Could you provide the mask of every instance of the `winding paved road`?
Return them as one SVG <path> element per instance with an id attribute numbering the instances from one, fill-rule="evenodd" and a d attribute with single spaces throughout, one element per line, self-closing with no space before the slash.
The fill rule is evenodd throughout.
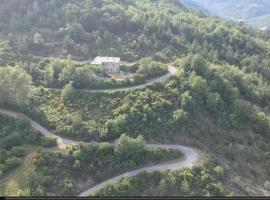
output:
<path id="1" fill-rule="evenodd" d="M 105 187 L 108 184 L 113 183 L 119 181 L 122 177 L 126 176 L 131 177 L 136 175 L 142 172 L 149 172 L 169 170 L 176 170 L 184 168 L 191 167 L 199 161 L 201 157 L 202 152 L 197 149 L 180 145 L 165 145 L 151 144 L 147 144 L 147 148 L 154 148 L 158 147 L 166 149 L 173 149 L 180 150 L 185 155 L 185 159 L 180 160 L 176 160 L 169 162 L 141 168 L 136 170 L 133 170 L 115 177 L 109 179 L 79 194 L 80 197 L 84 197 L 89 196 L 93 194 L 100 189 Z M 75 145 L 82 144 L 86 144 L 88 143 L 83 143 L 63 138 L 54 134 L 33 120 L 29 118 L 32 128 L 40 132 L 46 136 L 53 137 L 57 137 L 57 143 L 59 148 L 65 148 L 66 145 L 75 144 Z M 20 114 L 12 111 L 0 108 L 0 113 L 17 119 Z"/>
<path id="2" fill-rule="evenodd" d="M 177 68 L 171 64 L 167 64 L 168 69 L 168 73 L 159 77 L 154 78 L 146 80 L 146 81 L 144 84 L 132 86 L 117 88 L 113 89 L 79 89 L 79 91 L 86 92 L 99 92 L 112 93 L 122 91 L 130 91 L 143 88 L 147 86 L 151 85 L 155 83 L 160 83 L 165 81 L 173 75 L 174 75 L 177 73 L 178 69 L 179 68 Z M 47 59 L 59 60 L 66 61 L 67 59 L 51 57 L 47 57 L 35 56 L 33 57 L 44 60 Z M 89 62 L 87 61 L 79 61 L 73 60 L 71 61 L 75 64 L 85 64 Z M 62 89 L 50 88 L 46 88 L 49 89 L 58 91 Z M 128 63 L 131 64 L 137 63 L 139 62 L 134 62 L 132 63 Z"/>
<path id="3" fill-rule="evenodd" d="M 171 76 L 176 74 L 178 70 L 177 68 L 171 65 L 168 65 L 168 73 L 159 77 L 146 80 L 146 83 L 139 85 L 132 86 L 128 87 L 117 88 L 113 89 L 99 89 L 95 90 L 83 89 L 79 91 L 86 92 L 99 92 L 112 93 L 122 91 L 130 91 L 144 88 L 145 87 L 156 83 L 160 83 L 165 81 L 171 77 Z"/>
<path id="4" fill-rule="evenodd" d="M 75 141 L 63 138 L 56 135 L 48 130 L 44 127 L 33 120 L 29 118 L 32 128 L 40 132 L 44 135 L 50 137 L 58 138 L 57 139 L 57 143 L 59 148 L 65 148 L 66 145 L 73 144 L 80 144 L 80 142 Z M 9 110 L 3 109 L 0 108 L 0 113 L 17 119 L 20 114 Z"/>
<path id="5" fill-rule="evenodd" d="M 147 144 L 148 147 L 152 148 L 161 147 L 159 148 L 169 149 L 173 149 L 180 150 L 185 156 L 185 158 L 181 160 L 176 160 L 169 162 L 146 167 L 135 170 L 130 171 L 109 179 L 79 194 L 79 197 L 88 197 L 92 195 L 99 190 L 105 187 L 109 184 L 114 183 L 118 181 L 124 177 L 132 177 L 138 175 L 139 173 L 146 172 L 150 173 L 155 171 L 174 170 L 182 169 L 184 168 L 191 167 L 199 161 L 200 159 L 201 152 L 197 149 L 180 145 L 163 145 Z"/>
<path id="6" fill-rule="evenodd" d="M 139 85 L 132 86 L 126 87 L 117 88 L 113 89 L 78 89 L 78 91 L 91 93 L 96 92 L 112 93 L 116 92 L 125 91 L 131 91 L 144 88 L 147 86 L 152 85 L 156 83 L 160 83 L 165 81 L 169 79 L 171 76 L 176 74 L 178 70 L 178 68 L 177 68 L 172 65 L 168 65 L 168 73 L 159 77 L 146 80 L 146 83 Z M 61 89 L 52 88 L 48 88 L 46 89 L 57 91 L 61 91 Z"/>

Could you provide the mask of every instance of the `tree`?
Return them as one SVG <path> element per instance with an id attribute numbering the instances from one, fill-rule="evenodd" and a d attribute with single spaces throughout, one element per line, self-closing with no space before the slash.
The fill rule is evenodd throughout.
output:
<path id="1" fill-rule="evenodd" d="M 177 110 L 173 112 L 173 119 L 176 124 L 178 127 L 182 127 L 185 123 L 188 118 L 188 116 L 187 112 L 186 112 L 181 109 L 177 109 Z"/>
<path id="2" fill-rule="evenodd" d="M 67 60 L 66 67 L 64 67 L 64 70 L 63 68 L 61 75 L 60 73 L 59 80 L 64 84 L 66 84 L 70 82 L 70 81 L 74 81 L 76 78 L 76 69 L 72 62 L 71 56 L 69 55 Z"/>
<path id="3" fill-rule="evenodd" d="M 9 158 L 5 161 L 5 163 L 6 165 L 9 170 L 14 168 L 18 166 L 22 163 L 21 159 L 20 159 L 16 157 L 11 157 Z"/>
<path id="4" fill-rule="evenodd" d="M 63 51 L 64 53 L 68 53 L 73 52 L 73 51 L 76 47 L 76 43 L 71 39 L 69 35 L 65 36 L 63 43 Z"/>
<path id="5" fill-rule="evenodd" d="M 25 197 L 30 196 L 30 189 L 28 188 L 23 190 L 21 189 L 19 189 L 17 193 L 17 196 L 21 197 Z"/>
<path id="6" fill-rule="evenodd" d="M 270 128 L 270 118 L 263 112 L 259 112 L 255 114 L 254 119 L 253 128 L 254 128 L 256 132 L 266 136 L 269 138 L 270 138 L 269 132 Z"/>
<path id="7" fill-rule="evenodd" d="M 121 160 L 126 160 L 131 159 L 135 161 L 133 162 L 138 162 L 142 161 L 146 156 L 145 155 L 147 151 L 145 143 L 143 137 L 141 135 L 136 138 L 132 138 L 126 135 L 127 134 L 122 134 L 119 139 L 116 140 L 116 144 L 115 149 L 116 154 L 118 154 Z"/>
<path id="8" fill-rule="evenodd" d="M 207 64 L 205 60 L 200 56 L 198 55 L 194 55 L 196 56 L 192 57 L 191 64 L 191 68 L 195 70 L 197 74 L 204 77 L 204 75 L 207 71 Z"/>
<path id="9" fill-rule="evenodd" d="M 182 110 L 189 112 L 187 113 L 193 114 L 197 111 L 198 107 L 195 101 L 191 95 L 190 95 L 189 91 L 184 92 L 181 96 L 181 107 L 184 109 Z"/>
<path id="10" fill-rule="evenodd" d="M 111 134 L 118 135 L 118 136 L 122 133 L 124 133 L 127 127 L 127 121 L 128 115 L 126 114 L 120 114 L 122 115 L 118 115 L 115 119 L 111 119 L 106 122 L 106 126 Z"/>
<path id="11" fill-rule="evenodd" d="M 73 166 L 75 170 L 79 170 L 81 166 L 80 165 L 80 161 L 78 160 L 76 160 Z"/>
<path id="12" fill-rule="evenodd" d="M 24 115 L 20 115 L 16 121 L 16 124 L 15 124 L 18 129 L 22 130 L 26 129 L 30 129 L 31 127 L 30 120 L 26 117 Z"/>
<path id="13" fill-rule="evenodd" d="M 96 46 L 99 48 L 103 47 L 104 41 L 103 43 L 103 39 L 99 36 L 96 40 Z"/>
<path id="14" fill-rule="evenodd" d="M 65 85 L 61 92 L 61 98 L 64 103 L 66 103 L 70 101 L 72 99 L 73 99 L 76 92 L 76 91 L 73 86 L 73 82 L 70 82 L 66 85 Z"/>
<path id="15" fill-rule="evenodd" d="M 4 149 L 0 149 L 0 163 L 4 162 L 8 157 L 8 152 Z"/>
<path id="16" fill-rule="evenodd" d="M 43 44 L 44 40 L 41 35 L 40 33 L 36 32 L 33 38 L 33 43 L 36 44 Z"/>
<path id="17" fill-rule="evenodd" d="M 223 102 L 221 97 L 218 93 L 214 93 L 210 92 L 207 95 L 207 101 L 206 106 L 209 111 L 213 113 L 215 113 L 222 109 Z"/>
<path id="18" fill-rule="evenodd" d="M 69 195 L 71 195 L 74 191 L 74 181 L 70 178 L 65 178 L 63 181 L 63 185 L 62 194 Z"/>
<path id="19" fill-rule="evenodd" d="M 84 5 L 85 9 L 90 10 L 91 8 L 91 0 L 85 0 L 85 1 Z"/>
<path id="20" fill-rule="evenodd" d="M 0 68 L 0 104 L 5 104 L 22 106 L 28 104 L 30 98 L 33 94 L 34 88 L 32 85 L 32 81 L 31 76 L 24 71 L 24 70 L 19 67 L 15 66 L 17 67 L 10 67 Z"/>
<path id="21" fill-rule="evenodd" d="M 44 81 L 46 86 L 50 87 L 52 84 L 54 80 L 54 70 L 53 65 L 50 65 L 45 69 L 44 74 Z"/>
<path id="22" fill-rule="evenodd" d="M 191 76 L 190 80 L 188 81 L 190 81 L 190 85 L 191 89 L 195 92 L 196 96 L 201 97 L 197 99 L 202 99 L 207 93 L 208 88 L 207 81 L 200 76 Z"/>

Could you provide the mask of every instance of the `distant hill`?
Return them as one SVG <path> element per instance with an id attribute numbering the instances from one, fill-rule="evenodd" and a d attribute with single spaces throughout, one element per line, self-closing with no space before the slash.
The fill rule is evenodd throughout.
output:
<path id="1" fill-rule="evenodd" d="M 186 0 L 184 1 L 189 1 L 191 5 L 195 3 L 196 4 L 201 7 L 205 10 L 205 9 L 211 13 L 227 19 L 230 19 L 236 21 L 242 21 L 255 26 L 259 28 L 261 28 L 265 27 L 270 28 L 269 24 L 270 6 L 270 1 L 268 0 L 237 0 L 239 1 L 231 0 Z M 187 4 L 182 3 L 186 6 Z"/>
<path id="2" fill-rule="evenodd" d="M 186 7 L 195 11 L 199 11 L 204 13 L 205 14 L 210 14 L 207 9 L 206 9 L 198 3 L 192 0 L 180 0 L 180 4 L 181 3 Z"/>
<path id="3" fill-rule="evenodd" d="M 258 27 L 263 30 L 266 29 L 264 28 L 270 29 L 270 14 L 268 15 L 266 15 L 254 18 L 249 19 L 247 23 L 254 26 Z"/>

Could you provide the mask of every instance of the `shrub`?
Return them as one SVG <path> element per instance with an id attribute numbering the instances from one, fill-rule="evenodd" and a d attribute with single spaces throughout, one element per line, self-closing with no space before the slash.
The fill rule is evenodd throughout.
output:
<path id="1" fill-rule="evenodd" d="M 6 168 L 7 169 L 9 170 L 14 168 L 20 165 L 21 165 L 22 162 L 21 159 L 20 159 L 16 157 L 10 157 L 12 158 L 8 158 L 5 162 Z"/>
<path id="2" fill-rule="evenodd" d="M 24 157 L 26 153 L 26 151 L 24 147 L 16 146 L 17 147 L 13 147 L 11 150 L 11 155 L 17 157 Z"/>
<path id="3" fill-rule="evenodd" d="M 47 148 L 50 147 L 55 147 L 57 144 L 57 138 L 55 137 L 43 137 L 41 140 L 41 144 L 42 146 Z"/>
<path id="4" fill-rule="evenodd" d="M 16 121 L 16 127 L 19 129 L 23 129 L 21 130 L 28 129 L 31 127 L 30 124 L 30 120 L 26 117 L 22 115 L 20 115 Z"/>
<path id="5" fill-rule="evenodd" d="M 270 181 L 266 181 L 264 184 L 264 188 L 269 191 L 270 191 Z"/>

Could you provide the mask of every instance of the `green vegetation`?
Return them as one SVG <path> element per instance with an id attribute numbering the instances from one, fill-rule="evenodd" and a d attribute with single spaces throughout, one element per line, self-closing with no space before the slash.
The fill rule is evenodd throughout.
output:
<path id="1" fill-rule="evenodd" d="M 165 66 L 149 58 L 145 58 L 141 60 L 139 66 L 137 73 L 143 76 L 143 79 L 155 78 L 156 77 L 165 74 L 167 71 L 167 66 Z"/>
<path id="2" fill-rule="evenodd" d="M 180 158 L 183 156 L 181 152 L 173 150 L 156 149 L 150 150 L 147 149 L 141 136 L 137 138 L 130 138 L 123 134 L 116 142 L 115 148 L 111 145 L 107 143 L 92 143 L 87 146 L 69 146 L 64 151 L 54 152 L 47 152 L 41 151 L 34 157 L 33 162 L 34 170 L 21 187 L 21 191 L 22 196 L 46 196 L 50 195 L 63 196 L 68 196 L 76 194 L 86 188 L 107 178 L 137 167 Z"/>
<path id="3" fill-rule="evenodd" d="M 233 195 L 265 195 L 269 193 L 270 151 L 270 35 L 248 29 L 240 25 L 188 11 L 178 1 L 158 0 L 119 0 L 66 0 L 58 1 L 30 0 L 24 1 L 2 0 L 0 10 L 0 105 L 19 111 L 36 120 L 57 134 L 80 141 L 93 141 L 92 145 L 85 147 L 70 147 L 60 152 L 46 152 L 40 151 L 34 160 L 25 181 L 16 182 L 18 195 L 25 196 L 61 195 L 76 194 L 91 185 L 121 172 L 153 162 L 175 158 L 176 154 L 172 152 L 152 151 L 146 150 L 140 135 L 148 142 L 182 144 L 198 147 L 218 162 L 208 161 L 196 167 L 182 171 L 146 174 L 126 180 L 113 186 L 114 195 L 107 188 L 99 194 L 117 196 L 134 194 L 182 196 L 206 195 L 228 195 L 233 191 Z M 133 82 L 126 80 L 121 82 L 114 80 L 96 81 L 93 76 L 104 72 L 84 62 L 76 62 L 72 60 L 88 60 L 96 55 L 105 55 L 118 56 L 127 61 L 141 61 L 137 64 L 122 66 L 122 70 L 127 73 L 135 73 Z M 90 88 L 113 88 L 142 83 L 147 79 L 159 76 L 166 73 L 165 63 L 173 63 L 178 69 L 178 73 L 167 81 L 136 90 L 111 93 L 101 92 L 88 93 L 77 89 Z M 94 142 L 110 142 L 118 140 L 116 149 L 107 144 L 99 144 Z M 3 130 L 5 137 L 12 134 Z M 154 187 L 146 187 L 141 181 Z M 61 88 L 61 91 L 46 88 Z M 9 163 L 18 163 L 15 158 Z M 12 154 L 12 147 L 6 151 Z M 224 170 L 226 175 L 218 176 Z M 28 140 L 21 138 L 20 142 Z M 1 138 L 0 143 L 6 140 Z"/>
<path id="4" fill-rule="evenodd" d="M 108 186 L 104 188 L 97 192 L 94 196 L 103 197 L 119 197 L 126 196 L 124 197 L 153 196 L 161 196 L 165 197 L 168 196 L 183 197 L 206 196 L 222 197 L 225 196 L 224 187 L 223 182 L 226 175 L 223 168 L 213 161 L 205 160 L 199 166 L 195 166 L 191 169 L 186 169 L 179 171 L 175 171 L 155 172 L 151 174 L 146 173 L 142 173 L 135 177 L 129 178 L 124 178 L 117 183 Z"/>
<path id="5" fill-rule="evenodd" d="M 16 120 L 2 115 L 0 115 L 0 174 L 0 179 L 6 176 L 8 173 L 22 164 L 22 161 L 29 152 L 29 151 L 33 151 L 33 147 L 39 146 L 44 147 L 53 147 L 56 145 L 56 141 L 52 139 L 44 137 L 39 133 L 31 129 L 29 121 L 22 117 Z"/>
<path id="6" fill-rule="evenodd" d="M 116 80 L 107 75 L 109 77 L 100 77 L 100 75 L 105 74 L 105 70 L 99 67 L 87 64 L 80 64 L 75 65 L 71 60 L 70 56 L 66 62 L 58 60 L 50 62 L 44 66 L 43 70 L 37 67 L 34 77 L 41 77 L 41 79 L 37 78 L 35 80 L 35 84 L 50 88 L 61 88 L 65 85 L 72 81 L 75 88 L 80 89 L 105 89 L 121 87 L 125 87 L 139 84 L 143 84 L 147 79 L 152 78 L 158 77 L 167 73 L 167 66 L 164 65 L 149 58 L 142 59 L 138 67 L 132 74 L 134 76 L 133 80 L 127 77 L 122 80 Z M 44 65 L 44 61 L 40 61 L 38 65 Z M 29 69 L 25 70 L 30 73 Z"/>
<path id="7" fill-rule="evenodd" d="M 34 104 L 31 114 L 39 114 L 41 120 L 49 121 L 51 128 L 55 127 L 59 134 L 64 134 L 70 137 L 79 138 L 87 140 L 115 140 L 123 133 L 134 136 L 143 133 L 147 141 L 169 140 L 174 143 L 178 141 L 181 142 L 187 138 L 195 144 L 204 148 L 206 152 L 211 152 L 216 159 L 220 160 L 228 172 L 223 184 L 226 194 L 233 190 L 236 194 L 260 194 L 260 185 L 266 185 L 268 171 L 270 166 L 268 162 L 264 162 L 269 152 L 269 116 L 262 110 L 258 111 L 251 106 L 242 103 L 239 98 L 251 99 L 255 103 L 268 106 L 268 101 L 264 104 L 248 95 L 256 91 L 256 95 L 266 98 L 267 93 L 260 89 L 259 85 L 249 85 L 243 84 L 239 81 L 234 81 L 238 74 L 244 81 L 248 81 L 248 73 L 229 65 L 221 66 L 207 62 L 199 56 L 193 56 L 178 60 L 175 64 L 181 66 L 179 74 L 163 85 L 159 85 L 139 91 L 109 94 L 103 93 L 84 93 L 76 92 L 68 103 L 62 103 L 59 93 L 52 93 L 45 90 L 38 95 L 40 99 Z M 243 184 L 246 178 L 256 183 L 258 187 Z M 236 181 L 234 174 L 238 177 Z"/>
<path id="8" fill-rule="evenodd" d="M 215 18 L 200 16 L 188 11 L 176 0 L 170 2 L 166 0 L 154 1 L 147 0 L 142 2 L 141 0 L 129 1 L 119 1 L 105 0 L 97 2 L 90 0 L 84 0 L 75 2 L 71 0 L 58 2 L 50 1 L 32 1 L 26 2 L 8 1 L 6 0 L 2 2 L 2 6 L 0 11 L 2 20 L 0 25 L 1 34 L 10 41 L 10 45 L 18 51 L 24 54 L 29 53 L 36 55 L 57 55 L 67 57 L 69 53 L 75 58 L 79 57 L 87 60 L 99 54 L 104 54 L 120 56 L 124 60 L 137 60 L 140 58 L 150 56 L 157 60 L 170 61 L 184 54 L 197 53 L 203 53 L 206 58 L 214 59 L 218 62 L 225 61 L 231 64 L 239 64 L 243 57 L 254 55 L 258 55 L 263 58 L 267 52 L 255 41 L 263 37 L 258 33 L 253 33 L 246 30 L 242 27 L 231 23 L 222 21 Z M 11 12 L 13 8 L 18 8 L 16 12 Z"/>
<path id="9" fill-rule="evenodd" d="M 0 100 L 0 104 L 5 104 L 22 106 L 28 103 L 29 97 L 31 96 L 33 88 L 31 86 L 32 83 L 31 76 L 28 74 L 22 69 L 18 67 L 8 67 L 4 68 L 0 68 L 0 94 L 1 98 Z"/>

